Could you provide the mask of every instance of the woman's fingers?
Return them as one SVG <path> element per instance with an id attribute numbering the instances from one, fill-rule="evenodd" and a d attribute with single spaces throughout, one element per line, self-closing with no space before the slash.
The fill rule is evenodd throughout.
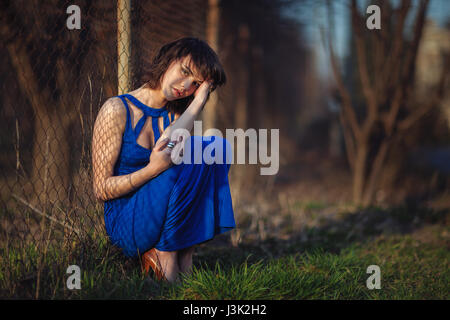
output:
<path id="1" fill-rule="evenodd" d="M 165 153 L 171 154 L 171 153 L 175 147 L 177 145 L 178 141 L 174 140 L 170 142 L 172 142 L 172 147 L 168 147 L 167 144 L 164 150 L 165 151 L 167 152 Z"/>
<path id="2" fill-rule="evenodd" d="M 183 140 L 183 136 L 179 136 L 176 140 L 170 141 L 170 138 L 165 138 L 161 140 L 158 140 L 158 141 L 154 149 L 154 150 L 161 151 L 166 151 L 167 154 L 170 154 L 177 144 L 182 142 Z M 167 146 L 169 142 L 171 142 L 173 143 L 173 147 L 167 147 Z"/>
<path id="3" fill-rule="evenodd" d="M 205 80 L 200 86 L 194 93 L 194 96 L 197 97 L 197 96 L 202 94 L 205 95 L 210 93 L 213 87 L 213 85 L 212 81 L 208 80 Z"/>
<path id="4" fill-rule="evenodd" d="M 161 151 L 162 150 L 166 147 L 170 140 L 170 138 L 165 138 L 162 140 L 158 140 L 157 144 L 156 144 L 155 148 L 157 151 Z"/>

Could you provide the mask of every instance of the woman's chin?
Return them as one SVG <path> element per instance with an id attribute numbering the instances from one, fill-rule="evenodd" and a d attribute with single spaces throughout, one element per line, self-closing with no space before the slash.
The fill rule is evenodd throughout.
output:
<path id="1" fill-rule="evenodd" d="M 182 96 L 175 95 L 171 93 L 172 94 L 164 94 L 166 100 L 169 101 L 174 101 L 182 99 L 189 97 L 189 96 L 182 95 Z"/>
<path id="2" fill-rule="evenodd" d="M 180 99 L 170 94 L 164 94 L 164 96 L 165 100 L 169 101 L 173 101 L 178 99 Z"/>
<path id="3" fill-rule="evenodd" d="M 172 101 L 184 99 L 190 97 L 188 96 L 181 96 L 179 97 L 172 97 L 171 100 L 167 99 L 170 101 Z"/>

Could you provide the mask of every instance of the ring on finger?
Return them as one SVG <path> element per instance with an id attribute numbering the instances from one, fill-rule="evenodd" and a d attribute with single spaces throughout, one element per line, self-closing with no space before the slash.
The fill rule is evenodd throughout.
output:
<path id="1" fill-rule="evenodd" d="M 168 148 L 173 148 L 175 145 L 175 143 L 171 142 L 170 141 L 167 145 Z"/>

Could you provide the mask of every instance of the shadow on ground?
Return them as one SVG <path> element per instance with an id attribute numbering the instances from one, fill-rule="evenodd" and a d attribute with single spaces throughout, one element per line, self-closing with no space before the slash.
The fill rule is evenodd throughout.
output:
<path id="1" fill-rule="evenodd" d="M 428 242 L 434 241 L 436 236 L 432 234 L 432 226 L 448 226 L 450 222 L 450 209 L 442 209 L 438 210 L 414 205 L 406 205 L 398 207 L 384 209 L 373 207 L 351 212 L 342 212 L 324 221 L 318 227 L 306 228 L 291 234 L 287 240 L 274 237 L 262 240 L 245 240 L 236 246 L 232 246 L 229 235 L 220 235 L 213 240 L 198 247 L 194 263 L 197 266 L 213 268 L 217 262 L 225 268 L 241 264 L 247 261 L 251 263 L 261 260 L 269 260 L 316 249 L 320 249 L 324 251 L 337 254 L 343 249 L 353 244 L 365 244 L 382 235 L 388 236 L 395 235 L 420 234 L 421 241 Z M 450 240 L 446 232 L 443 242 L 445 246 L 450 247 Z"/>

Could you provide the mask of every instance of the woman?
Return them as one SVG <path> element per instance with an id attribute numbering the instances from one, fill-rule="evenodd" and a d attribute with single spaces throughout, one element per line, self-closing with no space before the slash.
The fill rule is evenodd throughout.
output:
<path id="1" fill-rule="evenodd" d="M 184 38 L 164 45 L 154 59 L 144 85 L 130 93 L 108 99 L 99 111 L 94 127 L 92 150 L 93 159 L 94 191 L 96 198 L 104 202 L 104 216 L 106 230 L 113 244 L 121 248 L 126 256 L 142 258 L 143 268 L 147 272 L 152 268 L 157 278 L 174 281 L 180 272 L 185 273 L 191 271 L 194 246 L 211 239 L 218 234 L 234 228 L 235 224 L 228 179 L 231 148 L 225 139 L 214 135 L 211 139 L 199 136 L 177 137 L 175 131 L 182 128 L 191 131 L 194 121 L 206 103 L 209 93 L 226 82 L 225 74 L 216 54 L 205 42 L 195 38 Z M 186 159 L 194 155 L 185 148 L 180 151 L 181 144 L 200 144 L 202 150 L 213 141 L 223 144 L 225 160 L 221 159 L 212 164 L 183 163 L 175 165 L 172 161 L 172 153 L 177 152 Z"/>

